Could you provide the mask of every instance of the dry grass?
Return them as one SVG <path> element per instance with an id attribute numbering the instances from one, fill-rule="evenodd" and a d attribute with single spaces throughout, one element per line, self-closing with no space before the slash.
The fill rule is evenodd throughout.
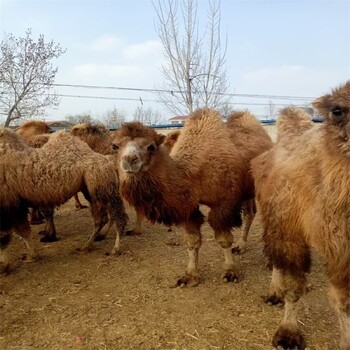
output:
<path id="1" fill-rule="evenodd" d="M 0 277 L 0 349 L 73 349 L 77 348 L 94 349 L 188 349 L 232 349 L 243 350 L 272 349 L 271 340 L 282 314 L 281 308 L 268 306 L 262 302 L 261 296 L 267 294 L 270 272 L 265 266 L 260 239 L 261 231 L 258 220 L 254 221 L 252 234 L 248 239 L 247 253 L 236 259 L 242 272 L 242 280 L 237 284 L 226 284 L 221 281 L 223 257 L 210 228 L 205 224 L 203 244 L 200 256 L 201 284 L 194 288 L 170 288 L 184 271 L 187 255 L 180 228 L 168 233 L 165 227 L 147 224 L 144 235 L 133 237 L 125 237 L 122 242 L 124 254 L 118 257 L 105 255 L 113 246 L 113 234 L 105 242 L 96 242 L 94 251 L 86 254 L 77 254 L 74 249 L 81 246 L 90 234 L 91 218 L 88 210 L 75 211 L 73 199 L 57 211 L 56 218 L 59 242 L 48 244 L 40 244 L 39 249 L 42 259 L 34 263 L 25 263 L 19 260 L 20 254 L 25 251 L 23 244 L 17 236 L 11 246 L 11 263 L 18 266 L 12 274 Z M 303 302 L 300 319 L 309 350 L 337 350 L 338 334 L 336 318 L 328 303 L 326 289 L 326 278 L 321 262 L 316 259 L 310 278 L 312 289 Z M 40 227 L 35 226 L 33 231 L 38 232 Z M 135 219 L 130 210 L 131 221 Z"/>

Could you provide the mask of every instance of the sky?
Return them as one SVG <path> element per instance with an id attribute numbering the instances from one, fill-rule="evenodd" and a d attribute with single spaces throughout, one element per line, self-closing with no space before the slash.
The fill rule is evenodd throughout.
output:
<path id="1" fill-rule="evenodd" d="M 54 64 L 58 67 L 55 83 L 59 84 L 100 86 L 122 88 L 118 89 L 55 87 L 56 92 L 61 95 L 109 97 L 114 99 L 62 97 L 58 109 L 46 109 L 45 120 L 62 120 L 68 115 L 89 113 L 98 120 L 108 110 L 115 108 L 124 112 L 128 119 L 132 118 L 133 113 L 137 107 L 150 107 L 161 112 L 165 121 L 175 115 L 163 107 L 155 93 L 132 89 L 153 89 L 162 82 L 160 67 L 164 60 L 163 49 L 155 28 L 155 12 L 152 1 L 146 0 L 0 0 L 0 41 L 7 32 L 18 36 L 25 36 L 26 29 L 31 28 L 34 39 L 42 33 L 47 41 L 53 40 L 67 50 Z M 285 104 L 305 104 L 350 79 L 350 0 L 221 0 L 221 38 L 227 37 L 226 61 L 230 87 L 228 93 L 255 95 L 305 97 L 301 100 L 264 97 L 257 98 L 233 96 L 230 101 L 236 109 L 248 109 L 262 119 L 269 115 L 268 104 L 273 103 L 276 111 Z M 207 22 L 208 0 L 198 0 L 198 17 L 200 29 Z"/>

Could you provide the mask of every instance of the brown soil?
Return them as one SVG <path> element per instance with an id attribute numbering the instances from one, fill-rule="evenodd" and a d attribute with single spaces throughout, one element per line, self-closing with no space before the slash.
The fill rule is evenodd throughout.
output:
<path id="1" fill-rule="evenodd" d="M 180 228 L 175 228 L 171 233 L 163 226 L 147 224 L 143 235 L 123 238 L 122 242 L 123 252 L 122 256 L 108 256 L 104 254 L 112 249 L 114 238 L 112 234 L 104 241 L 95 243 L 95 249 L 89 253 L 77 253 L 75 249 L 82 246 L 92 230 L 92 221 L 88 209 L 76 211 L 72 200 L 57 210 L 55 218 L 60 241 L 48 244 L 40 243 L 37 233 L 41 227 L 33 226 L 34 235 L 38 243 L 41 260 L 31 263 L 20 261 L 25 249 L 20 239 L 16 236 L 10 246 L 11 265 L 15 267 L 11 274 L 0 277 L 0 349 L 9 349 L 146 349 L 244 349 L 272 349 L 271 340 L 282 314 L 282 308 L 265 305 L 261 297 L 267 293 L 270 275 L 262 253 L 261 230 L 258 220 L 254 222 L 246 252 L 236 260 L 242 272 L 242 280 L 237 284 L 226 284 L 221 280 L 223 256 L 210 228 L 205 224 L 203 231 L 203 243 L 200 255 L 201 284 L 194 288 L 170 288 L 184 271 L 188 259 Z M 312 287 L 302 303 L 299 318 L 309 349 L 339 349 L 337 344 L 339 334 L 336 317 L 327 300 L 327 281 L 321 260 L 316 258 L 309 279 Z M 135 220 L 133 211 L 129 209 L 130 223 Z"/>

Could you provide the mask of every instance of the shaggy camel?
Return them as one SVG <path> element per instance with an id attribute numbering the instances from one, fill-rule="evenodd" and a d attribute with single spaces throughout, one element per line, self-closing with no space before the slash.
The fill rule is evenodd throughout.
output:
<path id="1" fill-rule="evenodd" d="M 111 154 L 115 152 L 113 145 L 112 140 L 109 136 L 108 130 L 102 125 L 96 125 L 88 123 L 80 124 L 73 127 L 71 131 L 71 135 L 78 137 L 89 145 L 96 152 L 104 154 Z M 41 134 L 42 132 L 46 132 L 50 130 L 44 121 L 29 121 L 23 124 L 15 131 L 24 137 L 29 145 L 36 148 L 42 147 L 49 139 L 50 135 L 48 134 Z M 35 209 L 31 211 L 31 215 L 38 213 L 43 215 L 46 220 L 46 227 L 38 233 L 44 236 L 41 239 L 42 242 L 52 242 L 57 241 L 55 225 L 54 224 L 54 207 L 45 207 L 38 210 Z M 78 209 L 87 208 L 87 206 L 82 205 L 79 200 L 77 193 L 74 196 L 76 204 L 75 205 Z M 96 239 L 98 240 L 104 238 L 104 235 L 98 235 Z M 31 223 L 34 221 L 32 216 Z"/>
<path id="2" fill-rule="evenodd" d="M 216 239 L 223 249 L 225 259 L 224 266 L 225 270 L 224 281 L 238 281 L 238 272 L 233 259 L 231 248 L 233 241 L 232 228 L 242 226 L 241 209 L 244 202 L 254 198 L 254 185 L 249 175 L 250 163 L 234 143 L 234 129 L 226 126 L 217 112 L 209 109 L 200 109 L 191 114 L 170 154 L 160 146 L 164 139 L 161 135 L 137 122 L 125 123 L 120 130 L 121 137 L 119 144 L 120 190 L 123 197 L 150 221 L 162 223 L 167 226 L 180 225 L 184 227 L 189 256 L 189 261 L 185 274 L 176 283 L 180 286 L 194 286 L 199 283 L 198 254 L 201 243 L 201 228 L 205 218 L 198 208 L 201 203 L 211 208 L 208 218 L 209 223 L 214 230 Z M 247 142 L 260 142 L 252 136 Z"/>
<path id="3" fill-rule="evenodd" d="M 257 199 L 260 206 L 264 231 L 263 237 L 265 254 L 273 267 L 270 291 L 266 301 L 272 303 L 285 302 L 285 314 L 273 339 L 273 346 L 285 349 L 305 349 L 305 342 L 297 321 L 297 304 L 306 291 L 306 275 L 311 266 L 310 246 L 324 257 L 331 286 L 330 296 L 339 319 L 341 338 L 341 349 L 350 350 L 350 128 L 350 81 L 329 94 L 317 99 L 313 104 L 325 118 L 324 124 L 319 128 L 313 125 L 308 116 L 301 110 L 294 108 L 283 109 L 277 123 L 278 131 L 278 141 L 274 148 L 252 161 L 252 168 L 256 186 Z"/>
<path id="4" fill-rule="evenodd" d="M 89 250 L 96 236 L 102 228 L 103 224 L 100 213 L 105 210 L 118 231 L 113 252 L 118 252 L 120 248 L 120 236 L 124 231 L 127 219 L 123 203 L 119 195 L 117 174 L 115 168 L 104 156 L 94 152 L 82 141 L 66 132 L 57 132 L 50 137 L 48 142 L 42 148 L 32 148 L 16 133 L 6 128 L 0 128 L 0 215 L 2 219 L 0 225 L 0 259 L 4 264 L 4 269 L 8 268 L 8 261 L 6 255 L 6 248 L 10 240 L 12 230 L 22 236 L 27 246 L 29 259 L 36 258 L 36 253 L 32 242 L 30 226 L 27 217 L 28 206 L 35 207 L 48 207 L 62 204 L 76 193 L 82 191 L 91 204 L 91 209 L 94 221 L 94 231 L 83 247 L 83 250 Z"/>
<path id="5" fill-rule="evenodd" d="M 167 153 L 170 153 L 180 134 L 180 130 L 175 130 L 168 133 L 168 134 L 164 136 L 161 146 Z M 140 235 L 143 233 L 144 229 L 144 217 L 141 213 L 136 210 L 136 222 L 133 228 L 125 232 L 125 235 Z M 121 136 L 120 137 L 120 132 L 121 131 L 117 130 L 110 133 L 112 137 L 114 142 L 118 143 Z M 169 231 L 171 231 L 171 227 L 170 226 Z M 116 143 L 115 145 L 117 148 Z"/>

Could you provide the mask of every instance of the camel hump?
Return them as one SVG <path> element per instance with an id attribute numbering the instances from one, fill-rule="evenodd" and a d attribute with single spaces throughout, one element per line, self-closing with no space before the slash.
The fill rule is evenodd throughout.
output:
<path id="1" fill-rule="evenodd" d="M 300 108 L 288 107 L 281 110 L 279 117 L 276 124 L 277 128 L 278 141 L 285 139 L 289 139 L 300 136 L 306 131 L 312 128 L 313 124 L 309 115 Z"/>

